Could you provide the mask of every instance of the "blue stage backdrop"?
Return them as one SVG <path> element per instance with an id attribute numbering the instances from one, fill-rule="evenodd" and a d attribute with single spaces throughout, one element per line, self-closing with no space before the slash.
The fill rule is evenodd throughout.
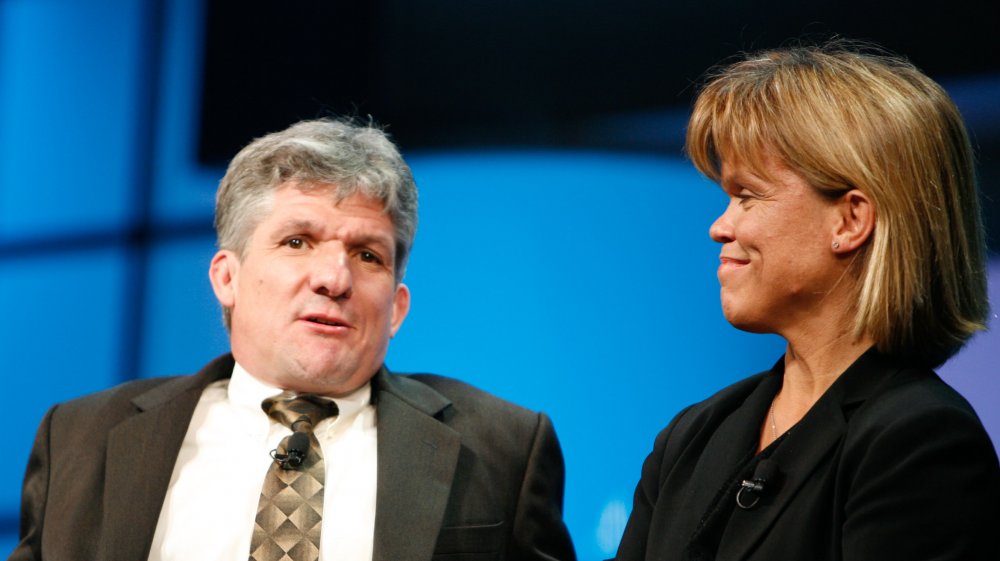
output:
<path id="1" fill-rule="evenodd" d="M 527 407 L 549 413 L 561 438 L 567 466 L 565 514 L 582 561 L 612 556 L 627 516 L 640 467 L 657 433 L 680 408 L 741 377 L 769 367 L 781 355 L 780 339 L 734 331 L 720 314 L 715 273 L 719 248 L 708 239 L 708 227 L 727 202 L 720 191 L 677 156 L 594 151 L 494 150 L 407 152 L 421 190 L 421 222 L 406 281 L 414 294 L 411 314 L 391 347 L 387 364 L 396 371 L 430 371 L 461 378 Z M 0 0 L 0 311 L 4 382 L 16 411 L 6 414 L 5 445 L 9 453 L 0 468 L 0 556 L 15 544 L 21 477 L 38 421 L 51 404 L 133 378 L 191 372 L 228 347 L 206 274 L 214 240 L 210 227 L 213 191 L 223 169 L 199 167 L 194 160 L 199 1 L 169 1 L 157 105 L 142 104 L 142 87 L 143 3 L 119 1 Z M 1000 386 L 993 357 L 1000 341 L 996 332 L 982 334 L 943 370 L 944 376 L 968 396 L 1000 442 Z M 1000 261 L 991 268 L 993 302 L 1000 302 Z"/>

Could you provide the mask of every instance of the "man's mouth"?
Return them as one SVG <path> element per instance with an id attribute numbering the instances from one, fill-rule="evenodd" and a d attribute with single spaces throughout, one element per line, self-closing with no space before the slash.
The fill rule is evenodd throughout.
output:
<path id="1" fill-rule="evenodd" d="M 349 327 L 348 324 L 336 318 L 332 318 L 320 317 L 313 316 L 311 317 L 306 317 L 306 321 L 323 325 L 338 327 Z"/>

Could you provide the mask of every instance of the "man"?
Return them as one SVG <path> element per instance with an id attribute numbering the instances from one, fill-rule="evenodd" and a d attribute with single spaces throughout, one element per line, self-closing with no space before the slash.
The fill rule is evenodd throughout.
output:
<path id="1" fill-rule="evenodd" d="M 232 353 L 210 363 L 195 376 L 141 380 L 53 407 L 44 418 L 27 469 L 23 494 L 21 541 L 10 559 L 148 560 L 293 559 L 404 561 L 447 555 L 454 559 L 575 559 L 561 515 L 563 472 L 561 452 L 548 417 L 508 403 L 455 380 L 429 375 L 390 375 L 382 364 L 389 342 L 407 315 L 411 294 L 401 281 L 416 227 L 416 191 L 410 171 L 390 141 L 377 129 L 334 120 L 306 121 L 254 141 L 235 157 L 220 185 L 215 213 L 219 248 L 210 265 L 210 279 L 230 334 Z"/>

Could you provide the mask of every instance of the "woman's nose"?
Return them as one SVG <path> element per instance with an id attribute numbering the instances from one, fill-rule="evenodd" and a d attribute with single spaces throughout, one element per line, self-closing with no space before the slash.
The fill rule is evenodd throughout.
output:
<path id="1" fill-rule="evenodd" d="M 714 221 L 709 230 L 709 234 L 712 240 L 719 243 L 728 243 L 733 241 L 733 227 L 731 219 L 731 213 L 735 201 L 731 199 L 724 212 Z"/>

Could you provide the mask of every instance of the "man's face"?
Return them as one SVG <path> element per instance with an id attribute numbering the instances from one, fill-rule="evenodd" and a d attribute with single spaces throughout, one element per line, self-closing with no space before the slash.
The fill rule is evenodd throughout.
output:
<path id="1" fill-rule="evenodd" d="M 395 248 L 394 227 L 381 202 L 356 193 L 336 204 L 328 189 L 301 190 L 287 183 L 275 191 L 272 208 L 253 231 L 242 259 L 233 251 L 221 250 L 213 259 L 209 276 L 221 305 L 231 308 L 231 348 L 236 359 L 248 372 L 265 382 L 283 389 L 335 396 L 349 393 L 367 382 L 381 366 L 391 337 L 396 333 L 409 309 L 409 289 L 394 279 Z"/>

